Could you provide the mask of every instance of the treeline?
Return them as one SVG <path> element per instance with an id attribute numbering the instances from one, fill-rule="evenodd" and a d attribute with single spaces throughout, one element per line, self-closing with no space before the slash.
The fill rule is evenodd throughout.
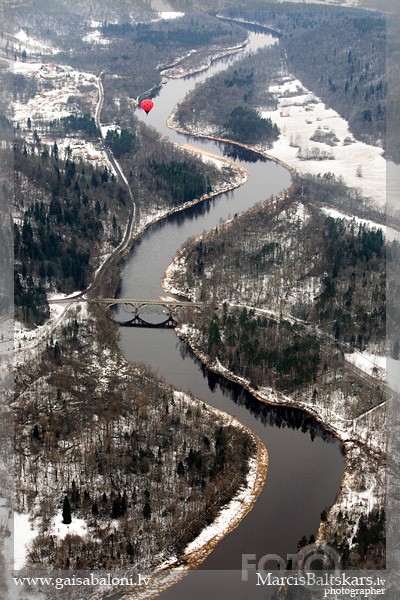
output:
<path id="1" fill-rule="evenodd" d="M 306 5 L 280 5 L 268 3 L 262 8 L 246 10 L 232 9 L 227 12 L 231 16 L 242 17 L 263 23 L 283 33 L 279 44 L 286 57 L 288 70 L 299 78 L 304 84 L 348 121 L 351 130 L 356 138 L 368 143 L 381 145 L 386 149 L 386 115 L 387 89 L 386 58 L 387 45 L 386 40 L 386 19 L 384 15 L 368 11 L 346 8 Z M 390 102 L 396 103 L 395 94 L 393 89 Z M 392 154 L 399 151 L 392 148 L 394 144 L 390 144 Z"/>
<path id="2" fill-rule="evenodd" d="M 95 169 L 90 165 L 68 159 L 64 160 L 59 157 L 57 144 L 52 145 L 51 154 L 44 145 L 39 156 L 34 145 L 21 147 L 15 143 L 15 198 L 17 211 L 22 216 L 14 225 L 15 275 L 15 304 L 21 317 L 28 323 L 42 324 L 48 315 L 46 292 L 53 290 L 66 293 L 85 288 L 89 283 L 99 263 L 99 255 L 106 249 L 117 245 L 121 237 L 121 224 L 127 217 L 124 190 L 106 167 Z M 26 185 L 30 187 L 26 195 Z"/>
<path id="3" fill-rule="evenodd" d="M 251 306 L 288 312 L 308 322 L 317 324 L 337 340 L 363 350 L 371 343 L 382 343 L 385 338 L 386 292 L 385 268 L 387 260 L 395 262 L 399 250 L 397 244 L 391 244 L 388 255 L 382 230 L 354 220 L 330 217 L 319 208 L 327 201 L 331 204 L 335 195 L 340 195 L 341 202 L 350 204 L 353 192 L 328 174 L 322 177 L 304 177 L 298 176 L 283 200 L 258 207 L 226 226 L 217 228 L 191 247 L 187 255 L 187 269 L 182 282 L 182 287 L 201 291 L 202 299 L 227 299 L 231 302 L 237 302 L 239 297 Z"/>
<path id="4" fill-rule="evenodd" d="M 66 117 L 62 117 L 61 119 L 52 121 L 49 123 L 49 127 L 54 131 L 55 126 L 59 125 L 65 134 L 73 132 L 82 132 L 87 137 L 96 138 L 100 138 L 100 132 L 96 125 L 95 120 L 89 113 L 81 116 L 75 115 L 70 115 Z"/>
<path id="5" fill-rule="evenodd" d="M 111 149 L 116 158 L 120 158 L 122 154 L 129 153 L 133 151 L 136 145 L 136 136 L 123 128 L 120 133 L 118 130 L 108 130 L 106 136 L 105 142 L 107 146 Z"/>
<path id="6" fill-rule="evenodd" d="M 158 188 L 166 187 L 174 202 L 178 205 L 192 198 L 196 198 L 212 191 L 212 187 L 210 182 L 210 178 L 200 171 L 194 163 L 189 163 L 185 161 L 158 162 L 153 159 L 148 166 L 156 178 Z"/>
<path id="7" fill-rule="evenodd" d="M 209 323 L 202 328 L 203 343 L 207 348 L 207 353 L 213 357 L 217 357 L 232 372 L 251 381 L 254 386 L 272 386 L 280 390 L 292 391 L 301 385 L 315 383 L 320 361 L 320 344 L 316 335 L 309 334 L 303 326 L 283 320 L 279 322 L 255 314 L 254 310 L 240 309 L 229 310 L 225 303 L 221 317 L 215 314 Z"/>
<path id="8" fill-rule="evenodd" d="M 328 217 L 324 220 L 322 233 L 324 241 L 323 258 L 326 269 L 323 275 L 321 292 L 316 299 L 316 310 L 319 320 L 325 323 L 333 319 L 333 333 L 336 340 L 347 342 L 361 350 L 365 349 L 371 339 L 376 340 L 378 331 L 382 337 L 386 327 L 386 308 L 385 301 L 386 293 L 385 262 L 386 254 L 382 229 L 371 230 L 364 224 L 347 223 L 344 219 Z M 361 298 L 366 292 L 372 295 L 366 300 Z M 374 284 L 368 286 L 367 279 Z"/>
<path id="9" fill-rule="evenodd" d="M 239 29 L 235 27 L 231 28 L 217 19 L 196 15 L 189 18 L 179 19 L 171 23 L 166 28 L 166 23 L 139 23 L 135 25 L 129 23 L 113 24 L 103 24 L 100 31 L 105 37 L 122 38 L 130 42 L 134 40 L 137 44 L 150 44 L 159 50 L 172 45 L 190 49 L 210 45 L 231 44 L 234 34 L 239 35 Z"/>
<path id="10" fill-rule="evenodd" d="M 255 143 L 268 141 L 269 144 L 279 138 L 280 131 L 276 124 L 273 124 L 271 118 L 263 118 L 259 112 L 247 106 L 238 106 L 231 112 L 227 121 L 224 125 L 225 132 L 223 134 L 232 139 L 240 142 Z"/>
<path id="11" fill-rule="evenodd" d="M 259 109 L 264 108 L 275 108 L 276 102 L 271 94 L 265 91 L 274 76 L 275 71 L 279 69 L 282 59 L 275 47 L 265 50 L 261 50 L 240 60 L 231 67 L 207 80 L 190 93 L 180 105 L 177 114 L 177 120 L 182 127 L 197 128 L 204 128 L 211 127 L 218 135 L 231 138 L 246 143 L 262 143 L 269 145 L 279 137 L 279 128 L 268 119 L 262 118 Z"/>
<path id="12" fill-rule="evenodd" d="M 351 541 L 351 548 L 348 542 L 338 543 L 337 536 L 333 543 L 341 554 L 342 560 L 342 565 L 344 569 L 367 569 L 384 570 L 386 567 L 386 515 L 384 510 L 375 510 L 361 516 L 353 538 Z M 349 518 L 349 515 L 341 512 L 338 517 L 340 522 Z"/>

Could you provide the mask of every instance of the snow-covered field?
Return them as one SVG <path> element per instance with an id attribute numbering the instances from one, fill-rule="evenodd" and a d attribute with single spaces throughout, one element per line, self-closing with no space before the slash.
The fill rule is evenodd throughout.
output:
<path id="1" fill-rule="evenodd" d="M 278 85 L 270 86 L 268 91 L 274 93 L 278 101 L 278 108 L 274 110 L 261 110 L 262 117 L 269 118 L 280 127 L 281 135 L 268 152 L 302 173 L 322 174 L 330 172 L 343 179 L 348 186 L 358 188 L 364 196 L 370 198 L 382 208 L 386 204 L 386 162 L 382 155 L 383 149 L 355 140 L 349 129 L 347 121 L 341 117 L 334 110 L 329 108 L 298 80 L 290 76 L 284 76 Z M 303 154 L 309 151 L 332 153 L 334 160 L 303 160 L 298 157 L 299 146 Z M 317 130 L 324 134 L 334 132 L 339 141 L 333 146 L 310 140 Z"/>
<path id="2" fill-rule="evenodd" d="M 354 365 L 361 370 L 369 374 L 374 374 L 378 376 L 383 377 L 386 369 L 386 357 L 380 355 L 374 354 L 367 352 L 362 352 L 356 351 L 350 354 L 345 354 L 346 360 Z"/>
<path id="3" fill-rule="evenodd" d="M 169 20 L 179 18 L 184 16 L 186 14 L 182 12 L 170 11 L 161 11 L 158 13 L 160 18 L 163 19 Z"/>
<path id="4" fill-rule="evenodd" d="M 74 110 L 73 102 L 71 101 L 71 97 L 78 96 L 83 96 L 88 100 L 88 93 L 86 89 L 83 93 L 80 87 L 85 86 L 97 86 L 97 80 L 94 74 L 76 71 L 67 67 L 64 77 L 51 81 L 52 89 L 43 89 L 34 97 L 29 99 L 28 102 L 14 102 L 13 108 L 14 112 L 13 120 L 24 126 L 28 116 L 32 119 L 34 127 L 35 118 L 44 121 L 49 121 L 70 115 Z M 10 69 L 15 73 L 22 73 L 26 76 L 30 76 L 40 78 L 39 70 L 44 64 L 40 62 L 25 62 L 17 61 L 10 63 Z M 93 89 L 93 94 L 97 101 L 97 89 Z"/>
<path id="5" fill-rule="evenodd" d="M 39 533 L 39 530 L 31 522 L 28 514 L 14 512 L 14 569 L 18 570 L 24 567 L 27 557 L 28 548 L 32 542 Z M 86 535 L 87 531 L 85 520 L 73 518 L 70 525 L 66 525 L 62 523 L 62 518 L 61 514 L 53 518 L 51 530 L 52 535 L 62 540 L 68 534 L 75 534 L 82 537 Z"/>
<path id="6" fill-rule="evenodd" d="M 46 41 L 28 35 L 26 31 L 21 29 L 13 36 L 17 39 L 21 46 L 21 48 L 26 50 L 27 54 L 54 54 L 60 52 L 60 49 L 55 47 L 51 45 Z"/>

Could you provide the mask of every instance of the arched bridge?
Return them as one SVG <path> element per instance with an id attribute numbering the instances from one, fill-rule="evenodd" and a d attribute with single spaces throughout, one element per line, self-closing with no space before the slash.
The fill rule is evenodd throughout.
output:
<path id="1" fill-rule="evenodd" d="M 154 299 L 110 298 L 89 299 L 89 302 L 105 305 L 111 309 L 120 306 L 126 306 L 132 314 L 132 318 L 126 321 L 117 321 L 119 325 L 129 327 L 167 328 L 174 328 L 178 323 L 177 318 L 181 310 L 187 308 L 201 310 L 213 305 L 200 302 L 195 302 L 172 300 Z M 145 319 L 140 316 L 140 311 L 145 307 L 156 309 L 158 308 L 162 310 L 162 313 L 166 318 L 160 322 L 152 322 Z"/>
<path id="2" fill-rule="evenodd" d="M 216 308 L 213 304 L 201 302 L 182 301 L 174 299 L 147 299 L 125 298 L 87 298 L 82 294 L 71 298 L 63 298 L 51 299 L 48 303 L 55 304 L 68 304 L 76 302 L 84 302 L 103 305 L 110 309 L 125 305 L 133 316 L 126 321 L 115 320 L 120 326 L 135 327 L 164 328 L 174 328 L 178 323 L 177 318 L 182 309 L 188 309 L 203 310 L 207 308 Z M 146 307 L 153 308 L 155 313 L 161 314 L 165 318 L 160 322 L 153 323 L 144 319 L 140 315 L 140 311 Z"/>

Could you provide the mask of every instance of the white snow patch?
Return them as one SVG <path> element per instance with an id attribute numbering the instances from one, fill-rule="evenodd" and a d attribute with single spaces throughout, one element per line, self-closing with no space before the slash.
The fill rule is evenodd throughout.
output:
<path id="1" fill-rule="evenodd" d="M 55 293 L 47 294 L 48 301 L 50 302 L 53 300 L 61 300 L 72 299 L 78 296 L 83 292 L 79 291 L 75 291 L 68 295 L 67 294 L 59 293 Z"/>
<path id="2" fill-rule="evenodd" d="M 28 550 L 31 543 L 39 534 L 39 530 L 32 523 L 28 514 L 14 512 L 14 569 L 19 570 L 23 568 L 26 562 Z M 74 534 L 84 538 L 87 534 L 87 524 L 83 519 L 73 518 L 70 525 L 62 524 L 62 515 L 57 515 L 52 522 L 50 534 L 64 540 L 67 534 Z"/>
<path id="3" fill-rule="evenodd" d="M 108 131 L 112 131 L 117 130 L 115 131 L 121 132 L 121 127 L 115 124 L 114 124 L 110 123 L 112 124 L 101 125 L 101 130 L 102 136 L 104 139 L 107 135 Z"/>
<path id="4" fill-rule="evenodd" d="M 375 228 L 385 230 L 385 226 L 370 220 L 359 218 L 361 217 L 351 216 L 345 213 L 339 211 L 335 209 L 326 207 L 322 207 L 321 209 L 323 213 L 336 219 L 338 218 L 353 221 L 358 224 L 366 225 L 371 228 Z"/>
<path id="5" fill-rule="evenodd" d="M 278 105 L 277 110 L 261 110 L 262 117 L 269 118 L 282 130 L 280 137 L 269 152 L 282 161 L 301 172 L 314 174 L 330 172 L 343 179 L 348 186 L 358 188 L 364 196 L 371 198 L 380 206 L 384 206 L 386 201 L 386 162 L 381 148 L 356 141 L 350 131 L 346 120 L 339 116 L 337 112 L 329 108 L 297 79 L 284 77 L 279 85 L 271 86 L 268 90 L 277 95 Z M 333 154 L 334 160 L 302 160 L 297 156 L 299 147 L 305 152 L 314 148 Z M 329 146 L 323 143 L 309 140 L 319 127 L 323 131 L 332 130 L 339 140 L 336 146 Z M 298 91 L 298 95 L 288 98 L 286 94 Z"/>
<path id="6" fill-rule="evenodd" d="M 31 523 L 28 514 L 14 512 L 14 569 L 18 570 L 23 568 L 25 564 L 27 556 L 27 548 L 39 532 Z"/>
<path id="7" fill-rule="evenodd" d="M 39 72 L 39 69 L 43 66 L 43 62 L 26 62 L 18 61 L 14 62 L 10 61 L 9 64 L 9 68 L 15 73 L 31 74 L 35 74 Z"/>
<path id="8" fill-rule="evenodd" d="M 82 38 L 82 40 L 89 43 L 106 45 L 110 43 L 110 40 L 102 36 L 101 31 L 97 30 L 96 31 L 89 33 Z"/>
<path id="9" fill-rule="evenodd" d="M 50 44 L 44 42 L 43 40 L 34 38 L 30 36 L 21 28 L 14 36 L 23 46 L 26 50 L 28 54 L 37 52 L 39 54 L 47 53 L 54 54 L 60 52 L 60 49 L 55 47 Z"/>
<path id="10" fill-rule="evenodd" d="M 68 534 L 73 535 L 77 535 L 84 538 L 87 534 L 87 525 L 84 519 L 74 518 L 72 516 L 72 521 L 70 525 L 65 525 L 62 521 L 62 516 L 63 515 L 59 514 L 53 519 L 50 533 L 56 536 L 60 539 L 64 539 Z"/>
<path id="11" fill-rule="evenodd" d="M 82 158 L 84 161 L 89 162 L 100 168 L 106 166 L 109 171 L 117 175 L 113 166 L 109 160 L 106 151 L 101 142 L 94 143 L 74 138 L 65 138 L 61 140 L 57 140 L 58 147 L 60 156 L 67 156 L 67 153 L 70 149 L 72 158 L 78 159 Z"/>
<path id="12" fill-rule="evenodd" d="M 383 378 L 385 374 L 386 366 L 386 356 L 383 356 L 366 352 L 355 351 L 350 354 L 346 353 L 345 356 L 346 360 L 361 370 L 371 375 L 375 375 L 381 378 Z"/>
<path id="13" fill-rule="evenodd" d="M 184 16 L 186 14 L 182 12 L 164 11 L 162 11 L 158 13 L 161 19 L 165 19 L 167 20 L 179 18 Z"/>

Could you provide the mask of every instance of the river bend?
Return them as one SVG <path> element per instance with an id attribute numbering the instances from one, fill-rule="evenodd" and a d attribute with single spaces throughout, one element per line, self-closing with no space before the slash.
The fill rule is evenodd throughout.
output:
<path id="1" fill-rule="evenodd" d="M 266 484 L 254 507 L 236 529 L 222 540 L 197 571 L 191 573 L 176 585 L 161 594 L 161 599 L 190 600 L 219 598 L 223 595 L 235 600 L 270 597 L 271 590 L 256 587 L 240 580 L 242 554 L 255 554 L 258 559 L 267 554 L 276 554 L 284 558 L 297 550 L 297 542 L 305 535 L 315 534 L 319 525 L 321 511 L 332 504 L 339 489 L 344 466 L 339 442 L 303 411 L 262 405 L 241 388 L 207 371 L 177 337 L 173 330 L 129 328 L 121 328 L 120 348 L 128 361 L 145 363 L 174 387 L 190 392 L 203 401 L 234 416 L 260 437 L 268 449 L 269 463 Z M 230 217 L 281 191 L 290 185 L 290 173 L 272 161 L 258 160 L 254 154 L 249 162 L 245 157 L 236 159 L 249 173 L 248 181 L 241 187 L 172 216 L 149 228 L 134 247 L 123 269 L 121 297 L 156 298 L 163 294 L 160 284 L 164 271 L 180 247 L 189 237 L 198 235 Z M 163 85 L 149 118 L 138 110 L 137 115 L 171 141 L 180 144 L 189 143 L 214 154 L 223 155 L 224 145 L 210 140 L 181 134 L 167 128 L 166 120 L 179 100 L 190 90 L 207 77 L 227 67 L 240 57 L 243 53 L 216 61 L 208 70 L 186 78 L 169 80 Z M 250 32 L 247 52 L 277 42 L 270 35 Z"/>

